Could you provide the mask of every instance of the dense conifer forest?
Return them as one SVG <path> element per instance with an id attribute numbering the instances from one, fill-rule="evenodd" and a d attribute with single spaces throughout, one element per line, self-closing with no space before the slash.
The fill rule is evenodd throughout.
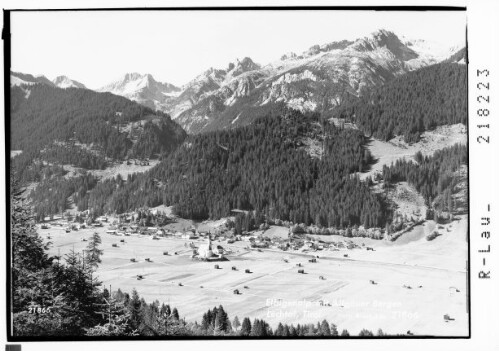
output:
<path id="1" fill-rule="evenodd" d="M 349 95 L 340 106 L 335 109 L 334 115 L 356 123 L 367 135 L 386 141 L 397 135 L 403 135 L 406 142 L 415 142 L 419 140 L 421 133 L 440 125 L 462 123 L 467 124 L 467 66 L 453 63 L 446 63 L 426 67 L 399 77 L 379 87 L 364 91 L 359 98 Z"/>
<path id="2" fill-rule="evenodd" d="M 98 181 L 96 177 L 84 171 L 80 176 L 76 177 L 66 178 L 59 176 L 49 178 L 42 182 L 29 194 L 34 203 L 34 210 L 36 214 L 36 218 L 41 221 L 47 216 L 51 216 L 57 214 L 61 214 L 70 207 L 70 202 L 74 203 L 81 212 L 87 209 L 88 191 L 94 188 Z"/>
<path id="3" fill-rule="evenodd" d="M 89 194 L 88 207 L 108 212 L 121 212 L 144 206 L 154 207 L 160 204 L 175 205 L 176 213 L 185 218 L 197 219 L 218 218 L 230 215 L 234 209 L 256 211 L 268 217 L 301 223 L 343 227 L 356 224 L 368 227 L 384 225 L 385 215 L 380 198 L 371 192 L 368 185 L 351 174 L 367 168 L 371 161 L 371 155 L 365 147 L 365 138 L 359 131 L 338 129 L 330 123 L 321 128 L 318 114 L 305 116 L 295 111 L 288 111 L 281 117 L 264 116 L 251 125 L 233 130 L 214 132 L 190 137 L 183 146 L 145 174 L 130 176 L 126 183 L 121 179 L 106 181 L 99 185 Z M 320 139 L 324 146 L 324 153 L 320 159 L 311 157 L 304 148 L 304 140 L 308 138 Z"/>
<path id="4" fill-rule="evenodd" d="M 20 172 L 18 180 L 42 182 L 32 194 L 38 219 L 63 212 L 73 202 L 80 211 L 91 209 L 95 214 L 121 212 L 147 206 L 172 205 L 179 216 L 196 220 L 213 219 L 234 215 L 233 210 L 253 211 L 256 219 L 276 219 L 325 227 L 347 228 L 356 225 L 368 227 L 383 227 L 389 219 L 383 196 L 372 192 L 369 182 L 362 182 L 353 174 L 366 170 L 373 160 L 365 146 L 366 138 L 360 130 L 338 128 L 315 113 L 304 114 L 281 107 L 254 121 L 251 125 L 230 130 L 216 131 L 190 137 L 178 148 L 186 134 L 164 114 L 160 120 L 147 108 L 111 94 L 100 94 L 78 89 L 59 89 L 36 84 L 29 88 L 29 97 L 23 87 L 13 87 L 13 120 L 17 126 L 13 130 L 15 148 L 28 147 L 12 162 Z M 365 93 L 359 98 L 348 99 L 335 111 L 339 117 L 355 121 L 365 133 L 388 140 L 393 134 L 403 134 L 407 141 L 417 141 L 421 132 L 441 124 L 464 122 L 466 105 L 460 97 L 464 92 L 465 70 L 458 64 L 441 64 L 425 68 L 398 78 L 384 86 Z M 403 180 L 413 183 L 429 203 L 444 191 L 451 181 L 455 165 L 439 170 L 443 155 L 437 153 L 434 158 L 426 158 L 420 168 L 408 161 L 399 161 L 391 167 L 385 167 L 383 175 L 387 183 Z M 101 182 L 84 172 L 76 178 L 66 179 L 61 164 L 69 164 L 90 170 L 106 168 L 109 159 L 127 157 L 146 158 L 160 155 L 162 162 L 145 174 L 134 174 L 125 179 L 119 177 Z M 27 135 L 41 133 L 34 146 L 48 142 L 41 151 L 27 144 Z M 461 149 L 455 148 L 445 154 L 458 163 L 464 163 Z M 320 150 L 319 157 L 311 157 L 307 149 L 312 140 Z M 98 145 L 102 153 L 87 150 L 77 143 Z M 41 98 L 50 102 L 34 115 L 35 105 Z M 37 131 L 44 123 L 53 126 L 50 132 Z M 140 126 L 127 124 L 138 120 L 142 120 Z"/>
<path id="5" fill-rule="evenodd" d="M 51 164 L 67 164 L 82 168 L 89 170 L 98 169 L 105 169 L 108 164 L 106 158 L 74 145 L 69 144 L 62 145 L 54 144 L 47 147 L 39 154 L 39 158 Z"/>
<path id="6" fill-rule="evenodd" d="M 23 150 L 22 154 L 14 159 L 19 179 L 31 180 L 27 174 L 34 160 L 44 160 L 51 163 L 68 164 L 88 169 L 104 169 L 108 160 L 122 160 L 128 157 L 142 158 L 161 157 L 175 149 L 185 139 L 186 134 L 181 127 L 171 120 L 169 116 L 161 112 L 155 112 L 135 102 L 109 93 L 97 93 L 89 90 L 75 88 L 61 89 L 41 84 L 30 86 L 15 86 L 11 88 L 11 150 Z M 89 151 L 79 144 L 92 145 L 96 152 Z M 141 128 L 132 128 L 132 122 L 141 122 Z"/>
<path id="7" fill-rule="evenodd" d="M 438 202 L 435 206 L 437 210 L 443 210 L 451 212 L 453 208 L 452 201 L 452 189 L 456 184 L 457 178 L 455 173 L 461 165 L 468 165 L 468 154 L 467 145 L 457 144 L 437 151 L 430 157 L 425 157 L 419 152 L 414 156 L 416 163 L 410 160 L 400 159 L 390 166 L 383 166 L 383 178 L 388 185 L 401 181 L 406 181 L 413 185 L 416 189 L 423 197 L 428 205 L 432 205 L 434 200 L 438 198 Z"/>

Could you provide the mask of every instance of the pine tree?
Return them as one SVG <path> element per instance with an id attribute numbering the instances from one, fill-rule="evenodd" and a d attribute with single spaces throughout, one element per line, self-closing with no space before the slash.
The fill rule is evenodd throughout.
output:
<path id="1" fill-rule="evenodd" d="M 202 322 L 201 326 L 203 330 L 208 330 L 211 324 L 211 322 L 207 313 L 204 313 L 202 318 Z"/>
<path id="2" fill-rule="evenodd" d="M 285 337 L 289 337 L 291 336 L 291 332 L 289 327 L 286 323 L 284 326 L 283 333 L 282 337 L 283 336 Z"/>
<path id="3" fill-rule="evenodd" d="M 320 325 L 321 335 L 324 336 L 331 336 L 331 332 L 329 324 L 326 320 L 323 320 L 321 324 Z"/>
<path id="4" fill-rule="evenodd" d="M 254 319 L 251 330 L 250 336 L 259 337 L 259 336 L 263 336 L 264 332 L 262 324 L 260 320 L 258 319 Z"/>
<path id="5" fill-rule="evenodd" d="M 233 330 L 234 328 L 237 332 L 238 328 L 242 325 L 241 324 L 237 316 L 235 316 L 233 321 L 232 324 Z"/>
<path id="6" fill-rule="evenodd" d="M 130 324 L 132 329 L 139 329 L 141 322 L 142 318 L 141 313 L 141 308 L 142 306 L 140 298 L 136 289 L 132 289 L 132 295 L 128 304 L 127 308 L 130 315 Z"/>
<path id="7" fill-rule="evenodd" d="M 278 336 L 285 336 L 283 335 L 284 333 L 284 328 L 282 323 L 280 322 L 278 325 L 277 330 L 276 328 L 275 335 Z"/>
<path id="8" fill-rule="evenodd" d="M 178 308 L 173 308 L 171 315 L 173 319 L 178 321 L 180 319 L 178 310 L 176 309 Z"/>
<path id="9" fill-rule="evenodd" d="M 250 335 L 252 331 L 252 327 L 250 319 L 247 317 L 246 316 L 243 320 L 241 328 L 240 335 L 244 336 L 248 336 Z"/>
<path id="10" fill-rule="evenodd" d="M 86 260 L 89 265 L 95 270 L 98 266 L 99 263 L 101 263 L 101 258 L 100 258 L 104 251 L 98 248 L 102 241 L 98 233 L 96 232 L 95 232 L 90 239 L 86 250 Z"/>
<path id="11" fill-rule="evenodd" d="M 366 329 L 362 329 L 359 334 L 360 337 L 368 337 L 373 336 L 373 335 L 372 331 L 370 331 Z"/>

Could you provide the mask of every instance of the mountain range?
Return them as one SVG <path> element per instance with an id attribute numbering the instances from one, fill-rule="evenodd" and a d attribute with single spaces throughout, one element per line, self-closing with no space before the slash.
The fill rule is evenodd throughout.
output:
<path id="1" fill-rule="evenodd" d="M 57 77 L 51 81 L 43 75 L 34 76 L 30 74 L 26 74 L 18 72 L 11 72 L 11 86 L 27 85 L 31 85 L 40 83 L 55 87 L 62 88 L 81 88 L 86 89 L 85 85 L 75 80 L 73 80 L 63 75 Z"/>
<path id="2" fill-rule="evenodd" d="M 325 113 L 340 103 L 347 94 L 358 96 L 362 90 L 381 85 L 405 73 L 440 62 L 464 62 L 465 49 L 461 46 L 444 47 L 435 43 L 422 40 L 412 40 L 401 37 L 390 31 L 381 29 L 368 36 L 352 41 L 345 40 L 312 46 L 300 54 L 292 53 L 284 54 L 279 60 L 263 65 L 256 63 L 248 57 L 230 63 L 224 68 L 211 68 L 200 74 L 180 88 L 170 83 L 156 81 L 150 74 L 129 73 L 95 91 L 108 92 L 126 97 L 152 109 L 167 113 L 189 133 L 196 133 L 250 124 L 257 116 L 283 105 L 302 111 L 318 111 Z M 83 84 L 63 76 L 50 81 L 45 77 L 11 72 L 11 85 L 42 83 L 63 88 L 71 87 L 86 88 Z"/>

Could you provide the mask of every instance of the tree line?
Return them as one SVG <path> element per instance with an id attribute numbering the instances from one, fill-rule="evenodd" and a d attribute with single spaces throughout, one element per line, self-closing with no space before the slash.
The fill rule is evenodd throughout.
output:
<path id="1" fill-rule="evenodd" d="M 66 164 L 89 170 L 96 169 L 105 169 L 108 164 L 105 157 L 87 150 L 81 147 L 70 144 L 53 144 L 48 146 L 38 154 L 38 158 L 52 164 Z"/>
<path id="2" fill-rule="evenodd" d="M 37 221 L 43 221 L 46 216 L 50 217 L 56 214 L 62 214 L 70 205 L 70 200 L 74 203 L 79 211 L 84 211 L 88 209 L 88 191 L 94 188 L 99 179 L 84 170 L 80 176 L 66 178 L 62 176 L 55 176 L 45 179 L 30 192 L 29 196 L 33 203 L 33 207 Z"/>
<path id="3" fill-rule="evenodd" d="M 442 63 L 419 69 L 396 78 L 381 86 L 362 91 L 360 97 L 348 96 L 342 102 L 333 112 L 336 117 L 354 122 L 369 136 L 386 141 L 398 135 L 403 135 L 406 142 L 417 142 L 424 131 L 431 130 L 437 126 L 460 123 L 467 124 L 467 66 L 454 63 Z"/>
<path id="4" fill-rule="evenodd" d="M 457 144 L 437 151 L 431 156 L 423 156 L 421 152 L 416 153 L 414 157 L 414 162 L 411 160 L 399 159 L 393 165 L 383 167 L 382 176 L 387 186 L 402 181 L 406 181 L 415 187 L 425 200 L 426 204 L 437 210 L 452 212 L 453 208 L 453 204 L 452 195 L 454 187 L 458 181 L 456 173 L 460 166 L 468 164 L 468 150 L 466 144 Z"/>
<path id="5" fill-rule="evenodd" d="M 37 84 L 30 86 L 11 86 L 11 150 L 23 150 L 22 154 L 14 159 L 17 171 L 22 175 L 34 160 L 46 159 L 61 164 L 66 162 L 89 169 L 105 167 L 103 159 L 122 160 L 129 156 L 145 158 L 158 154 L 170 152 L 185 139 L 186 134 L 180 126 L 171 120 L 167 114 L 152 110 L 128 99 L 108 93 L 98 93 L 85 89 L 70 88 L 61 89 L 42 84 Z M 157 120 L 155 124 L 148 123 L 135 134 L 127 127 L 137 121 Z M 76 142 L 93 146 L 98 156 L 76 146 Z M 64 142 L 66 148 L 53 146 L 55 142 Z M 39 151 L 47 149 L 45 154 Z M 135 146 L 133 140 L 137 139 Z"/>
<path id="6" fill-rule="evenodd" d="M 126 182 L 119 178 L 105 181 L 97 185 L 89 194 L 89 207 L 109 212 L 122 212 L 145 206 L 152 207 L 162 204 L 174 206 L 174 210 L 180 217 L 198 220 L 210 218 L 219 218 L 231 215 L 233 210 L 256 211 L 269 218 L 277 218 L 299 223 L 344 227 L 356 224 L 371 227 L 384 225 L 385 213 L 380 197 L 370 191 L 369 186 L 351 174 L 368 168 L 372 158 L 365 145 L 366 138 L 357 130 L 338 128 L 326 122 L 322 127 L 318 114 L 304 116 L 300 112 L 288 110 L 283 116 L 264 116 L 249 126 L 226 131 L 218 131 L 190 137 L 184 145 L 169 155 L 147 173 L 128 176 Z M 321 158 L 313 158 L 308 154 L 304 142 L 307 138 L 319 140 L 324 150 Z"/>

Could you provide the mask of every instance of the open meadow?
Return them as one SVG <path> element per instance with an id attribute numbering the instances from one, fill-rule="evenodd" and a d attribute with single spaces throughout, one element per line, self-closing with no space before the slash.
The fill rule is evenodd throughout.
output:
<path id="1" fill-rule="evenodd" d="M 459 219 L 438 228 L 442 234 L 432 241 L 426 241 L 425 236 L 435 229 L 435 223 L 430 221 L 418 226 L 394 242 L 361 238 L 346 238 L 338 236 L 322 236 L 320 240 L 354 242 L 358 247 L 354 249 L 321 250 L 312 252 L 249 249 L 249 242 L 240 241 L 228 245 L 226 241 L 212 243 L 233 251 L 227 261 L 217 262 L 196 261 L 191 258 L 192 252 L 188 245 L 192 240 L 173 238 L 152 239 L 142 235 L 120 236 L 107 234 L 105 227 L 84 229 L 67 233 L 59 227 L 38 230 L 45 239 L 50 234 L 52 243 L 51 253 L 64 255 L 72 249 L 81 252 L 88 243 L 81 238 L 89 238 L 96 230 L 101 236 L 104 253 L 97 274 L 105 286 L 131 293 L 134 287 L 147 302 L 158 300 L 174 306 L 187 321 L 200 321 L 203 314 L 210 308 L 223 304 L 231 319 L 237 317 L 263 318 L 274 328 L 279 322 L 294 323 L 315 323 L 324 319 L 337 325 L 339 330 L 346 329 L 353 335 L 365 328 L 375 331 L 379 328 L 390 334 L 405 334 L 409 331 L 417 335 L 468 335 L 468 316 L 466 312 L 467 215 Z M 193 240 L 196 247 L 204 242 Z M 269 233 L 280 233 L 275 227 Z M 452 320 L 443 320 L 446 313 Z M 315 256 L 317 263 L 308 262 Z M 138 280 L 137 275 L 142 275 L 144 279 Z"/>

